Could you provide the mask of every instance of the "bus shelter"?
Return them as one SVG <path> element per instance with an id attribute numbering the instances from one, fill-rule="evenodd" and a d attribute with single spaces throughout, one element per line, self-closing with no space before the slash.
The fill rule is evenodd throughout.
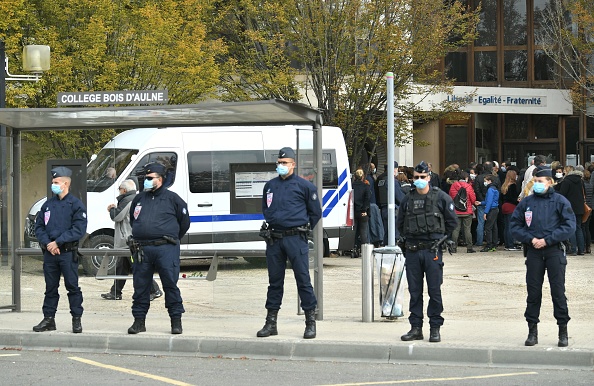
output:
<path id="1" fill-rule="evenodd" d="M 318 187 L 318 196 L 322 197 L 322 116 L 320 111 L 305 105 L 278 100 L 265 101 L 221 103 L 206 103 L 191 105 L 104 107 L 41 108 L 23 109 L 0 109 L 0 125 L 6 126 L 6 135 L 0 137 L 0 186 L 1 190 L 0 203 L 0 278 L 4 276 L 3 285 L 11 288 L 0 288 L 0 294 L 10 292 L 10 296 L 0 297 L 0 309 L 9 309 L 21 312 L 21 286 L 22 256 L 41 255 L 41 250 L 23 247 L 23 220 L 21 212 L 21 161 L 22 153 L 21 138 L 23 132 L 32 131 L 121 129 L 140 128 L 222 126 L 293 125 L 311 126 L 313 137 L 314 184 Z M 314 289 L 318 302 L 318 319 L 323 319 L 323 224 L 321 219 L 314 231 Z M 97 251 L 82 248 L 81 254 L 96 254 Z M 193 253 L 204 255 L 204 251 L 187 251 Z"/>

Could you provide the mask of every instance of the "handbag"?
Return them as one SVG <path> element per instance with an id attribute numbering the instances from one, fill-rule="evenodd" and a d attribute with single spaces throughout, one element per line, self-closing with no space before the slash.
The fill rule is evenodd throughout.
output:
<path id="1" fill-rule="evenodd" d="M 582 216 L 582 223 L 584 223 L 587 221 L 591 214 L 592 210 L 593 209 L 589 207 L 586 202 L 585 193 L 584 187 L 582 185 L 583 190 L 584 200 L 584 213 Z"/>

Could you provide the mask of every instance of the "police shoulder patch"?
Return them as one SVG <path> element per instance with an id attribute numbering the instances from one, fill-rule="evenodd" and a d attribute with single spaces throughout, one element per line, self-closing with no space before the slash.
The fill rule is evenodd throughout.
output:
<path id="1" fill-rule="evenodd" d="M 452 211 L 453 213 L 454 209 L 454 204 L 452 203 L 450 203 L 449 207 L 450 211 Z"/>
<path id="2" fill-rule="evenodd" d="M 318 194 L 314 193 L 312 195 L 312 200 L 315 200 L 313 201 L 317 200 L 317 195 Z"/>
<path id="3" fill-rule="evenodd" d="M 87 216 L 86 212 L 83 212 L 82 216 L 84 217 L 82 218 L 87 218 Z"/>

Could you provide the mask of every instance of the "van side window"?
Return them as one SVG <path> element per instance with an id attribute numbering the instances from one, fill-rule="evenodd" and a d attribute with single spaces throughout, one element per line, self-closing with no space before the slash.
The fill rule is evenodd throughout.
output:
<path id="1" fill-rule="evenodd" d="M 145 155 L 136 165 L 129 177 L 134 177 L 138 182 L 139 191 L 141 191 L 144 183 L 144 166 L 149 163 L 156 162 L 162 163 L 166 168 L 167 172 L 163 180 L 163 186 L 166 187 L 171 186 L 175 180 L 177 161 L 177 154 L 173 152 L 156 152 Z"/>
<path id="2" fill-rule="evenodd" d="M 323 149 L 322 153 L 323 175 L 323 188 L 328 189 L 334 189 L 338 188 L 338 173 L 337 168 L 336 153 L 334 149 Z M 298 159 L 298 169 L 297 171 L 300 176 L 314 183 L 313 151 L 309 148 L 304 150 L 299 150 Z M 267 162 L 276 162 L 277 159 L 278 151 L 266 150 Z"/>
<path id="3" fill-rule="evenodd" d="M 246 150 L 244 151 L 222 151 L 188 152 L 189 188 L 191 193 L 217 193 L 230 191 L 230 169 L 229 165 L 233 163 L 264 163 L 264 155 L 262 151 L 254 150 Z"/>

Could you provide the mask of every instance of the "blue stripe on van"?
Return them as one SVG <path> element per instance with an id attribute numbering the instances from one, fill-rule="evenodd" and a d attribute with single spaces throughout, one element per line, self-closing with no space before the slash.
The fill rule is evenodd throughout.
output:
<path id="1" fill-rule="evenodd" d="M 341 174 L 338 179 L 339 185 L 339 189 L 332 189 L 327 191 L 322 200 L 323 214 L 323 218 L 327 217 L 339 201 L 348 191 L 347 174 L 346 168 Z M 226 221 L 236 221 L 259 220 L 264 220 L 263 214 L 229 214 L 227 215 L 216 215 L 194 216 L 190 216 L 190 221 L 193 223 L 219 222 Z"/>
<path id="2" fill-rule="evenodd" d="M 216 215 L 194 216 L 190 216 L 190 221 L 195 223 L 198 222 L 210 222 L 233 221 L 260 220 L 263 220 L 264 218 L 262 214 L 229 214 L 227 215 Z"/>

